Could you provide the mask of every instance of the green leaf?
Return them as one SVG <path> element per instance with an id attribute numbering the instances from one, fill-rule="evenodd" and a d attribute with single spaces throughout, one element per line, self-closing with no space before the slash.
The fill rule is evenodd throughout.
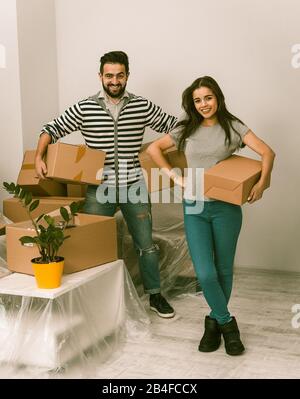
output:
<path id="1" fill-rule="evenodd" d="M 30 243 L 34 243 L 32 244 L 36 243 L 36 237 L 26 236 L 24 236 L 18 239 L 21 241 L 22 245 Z"/>
<path id="2" fill-rule="evenodd" d="M 3 186 L 7 192 L 11 193 L 9 194 L 14 194 L 15 188 L 15 184 L 13 183 L 9 183 L 5 182 L 4 181 Z"/>
<path id="3" fill-rule="evenodd" d="M 76 202 L 72 202 L 72 204 L 70 206 L 71 212 L 74 217 L 77 213 L 78 212 L 82 209 L 84 203 L 83 201 L 80 201 Z"/>
<path id="4" fill-rule="evenodd" d="M 22 187 L 20 194 L 19 193 L 19 198 L 23 200 L 27 192 L 27 190 L 23 188 Z"/>
<path id="5" fill-rule="evenodd" d="M 36 223 L 38 223 L 45 215 L 46 214 L 42 214 L 36 219 Z"/>
<path id="6" fill-rule="evenodd" d="M 41 225 L 38 225 L 39 230 L 40 228 L 41 233 L 45 232 L 46 230 L 44 226 L 40 224 Z"/>
<path id="7" fill-rule="evenodd" d="M 18 185 L 16 185 L 15 192 L 16 195 L 19 195 L 19 193 L 21 189 L 22 188 Z"/>
<path id="8" fill-rule="evenodd" d="M 15 188 L 16 188 L 15 184 L 13 183 L 14 182 L 10 183 L 9 187 L 12 192 L 15 192 Z"/>
<path id="9" fill-rule="evenodd" d="M 30 213 L 31 212 L 35 210 L 39 205 L 40 200 L 39 202 L 39 200 L 34 200 L 31 204 L 29 208 Z"/>
<path id="10" fill-rule="evenodd" d="M 27 192 L 25 196 L 25 205 L 27 206 L 31 203 L 32 199 L 32 194 L 31 192 Z"/>
<path id="11" fill-rule="evenodd" d="M 54 218 L 50 217 L 49 215 L 45 215 L 44 218 L 44 219 L 48 224 L 49 225 L 54 225 Z"/>
<path id="12" fill-rule="evenodd" d="M 78 213 L 79 206 L 78 208 L 78 203 L 76 202 L 72 202 L 70 205 L 71 214 L 74 215 L 76 215 L 77 211 Z"/>
<path id="13" fill-rule="evenodd" d="M 63 218 L 66 222 L 69 222 L 70 219 L 68 211 L 67 212 L 66 208 L 62 207 L 60 209 L 60 213 Z"/>

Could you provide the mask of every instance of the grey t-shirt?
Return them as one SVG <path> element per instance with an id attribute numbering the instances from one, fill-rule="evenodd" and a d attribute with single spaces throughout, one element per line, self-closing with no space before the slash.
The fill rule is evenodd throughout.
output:
<path id="1" fill-rule="evenodd" d="M 199 190 L 201 186 L 200 181 L 203 176 L 203 171 L 213 166 L 217 163 L 229 157 L 238 149 L 242 146 L 242 141 L 249 128 L 238 121 L 233 121 L 232 124 L 234 128 L 238 131 L 239 135 L 231 128 L 231 144 L 229 147 L 225 142 L 225 133 L 220 124 L 208 127 L 204 126 L 200 126 L 190 137 L 186 139 L 184 150 L 187 162 L 188 169 L 187 178 L 187 187 L 184 194 L 184 198 L 189 199 L 199 199 Z M 169 133 L 178 148 L 179 140 L 181 135 L 182 127 L 177 127 Z M 208 198 L 204 197 L 204 200 L 209 200 Z"/>

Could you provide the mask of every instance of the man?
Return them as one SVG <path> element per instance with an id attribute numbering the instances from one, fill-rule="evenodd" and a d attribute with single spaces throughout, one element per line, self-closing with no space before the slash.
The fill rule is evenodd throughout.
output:
<path id="1" fill-rule="evenodd" d="M 35 164 L 38 176 L 43 177 L 47 172 L 47 167 L 43 160 L 43 156 L 49 144 L 55 142 L 60 138 L 77 130 L 81 131 L 87 146 L 107 152 L 104 167 L 104 183 L 99 186 L 88 186 L 84 208 L 84 212 L 94 214 L 113 216 L 119 206 L 125 219 L 139 257 L 139 266 L 145 292 L 150 294 L 150 309 L 156 312 L 160 317 L 169 318 L 175 315 L 174 310 L 160 293 L 159 254 L 157 246 L 153 243 L 152 236 L 151 206 L 142 176 L 138 155 L 142 143 L 144 132 L 147 126 L 158 132 L 168 133 L 177 123 L 176 118 L 163 112 L 161 108 L 144 98 L 132 94 L 126 91 L 126 86 L 129 75 L 129 64 L 127 55 L 121 51 L 114 51 L 105 54 L 100 61 L 100 71 L 99 75 L 103 90 L 93 96 L 79 102 L 68 109 L 59 117 L 44 126 L 38 143 Z M 139 197 L 137 202 L 137 192 Z"/>

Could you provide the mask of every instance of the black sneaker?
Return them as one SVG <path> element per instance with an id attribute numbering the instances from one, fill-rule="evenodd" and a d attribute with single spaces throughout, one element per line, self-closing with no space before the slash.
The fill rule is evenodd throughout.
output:
<path id="1" fill-rule="evenodd" d="M 163 296 L 159 293 L 155 294 L 151 294 L 150 297 L 150 309 L 154 311 L 161 317 L 166 318 L 170 318 L 174 317 L 175 313 L 174 309 L 172 308 Z"/>

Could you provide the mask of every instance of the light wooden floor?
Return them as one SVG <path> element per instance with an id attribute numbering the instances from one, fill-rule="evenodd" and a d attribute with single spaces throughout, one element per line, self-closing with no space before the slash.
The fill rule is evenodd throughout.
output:
<path id="1" fill-rule="evenodd" d="M 300 302 L 300 274 L 246 269 L 236 270 L 234 288 L 229 310 L 237 319 L 246 351 L 242 356 L 234 357 L 226 355 L 223 344 L 216 352 L 206 354 L 198 352 L 197 347 L 203 331 L 203 320 L 208 310 L 202 295 L 184 294 L 170 300 L 177 312 L 176 318 L 163 320 L 151 312 L 150 319 L 149 333 L 138 339 L 127 342 L 103 364 L 94 364 L 87 372 L 75 364 L 63 373 L 56 374 L 54 378 L 125 378 L 145 379 L 158 378 L 194 378 L 198 379 L 207 378 L 235 379 L 242 378 L 256 379 L 269 378 L 300 378 L 300 330 L 292 327 L 291 320 L 294 315 L 291 309 L 293 305 Z M 19 378 L 30 378 L 30 372 L 20 370 L 14 375 Z M 0 378 L 6 376 L 8 372 L 0 368 Z M 47 375 L 37 375 L 38 378 L 47 378 Z"/>
<path id="2" fill-rule="evenodd" d="M 300 274 L 269 272 L 242 269 L 236 272 L 234 289 L 230 307 L 232 314 L 236 316 L 241 332 L 242 338 L 247 350 L 242 356 L 234 357 L 226 355 L 223 344 L 216 352 L 206 354 L 198 352 L 197 347 L 203 331 L 203 318 L 208 311 L 203 296 L 194 296 L 188 295 L 176 298 L 172 302 L 178 314 L 174 319 L 164 320 L 159 318 L 154 314 L 150 316 L 152 321 L 151 328 L 152 336 L 147 338 L 142 344 L 127 344 L 121 356 L 108 366 L 99 371 L 99 377 L 104 378 L 234 378 L 300 378 L 300 330 L 292 327 L 291 320 L 294 315 L 291 310 L 292 305 L 300 302 Z"/>

